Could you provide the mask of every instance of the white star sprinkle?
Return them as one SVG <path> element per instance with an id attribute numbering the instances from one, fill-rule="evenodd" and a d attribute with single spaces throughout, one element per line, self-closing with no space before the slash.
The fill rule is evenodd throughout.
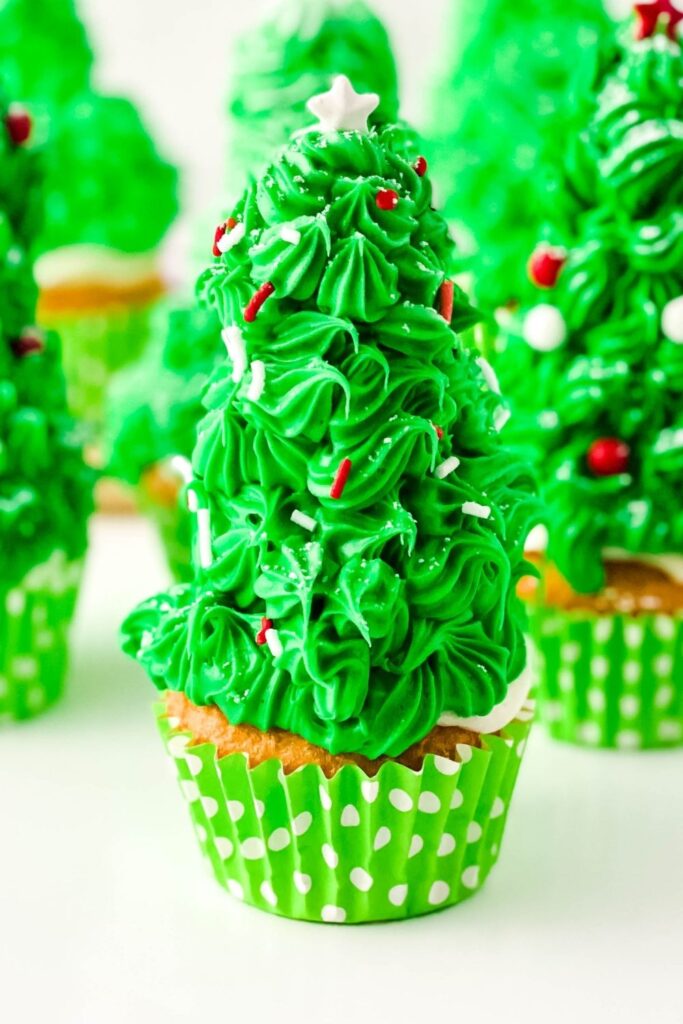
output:
<path id="1" fill-rule="evenodd" d="M 330 91 L 311 98 L 307 105 L 311 113 L 319 119 L 318 129 L 323 132 L 350 131 L 368 132 L 368 118 L 379 105 L 379 96 L 373 93 L 361 94 L 356 93 L 349 79 L 342 74 L 335 78 Z"/>

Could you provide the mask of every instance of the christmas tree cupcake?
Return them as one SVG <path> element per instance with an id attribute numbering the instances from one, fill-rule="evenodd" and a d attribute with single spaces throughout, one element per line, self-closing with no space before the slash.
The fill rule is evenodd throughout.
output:
<path id="1" fill-rule="evenodd" d="M 239 40 L 233 51 L 233 65 L 228 106 L 229 146 L 229 188 L 236 196 L 251 175 L 263 170 L 279 146 L 284 145 L 295 131 L 315 123 L 306 103 L 315 93 L 328 88 L 334 75 L 346 74 L 358 88 L 378 92 L 382 98 L 371 119 L 378 123 L 396 122 L 398 114 L 398 88 L 396 67 L 386 29 L 362 0 L 285 0 L 278 4 L 270 20 Z"/>
<path id="2" fill-rule="evenodd" d="M 328 922 L 352 922 L 413 916 L 458 902 L 480 888 L 496 858 L 530 720 L 522 606 L 515 590 L 525 571 L 523 547 L 535 505 L 526 466 L 504 449 L 496 428 L 501 410 L 489 368 L 458 337 L 477 316 L 446 274 L 452 247 L 443 221 L 433 208 L 425 159 L 409 163 L 397 150 L 394 129 L 366 127 L 379 97 L 355 92 L 343 76 L 309 104 L 319 124 L 297 137 L 243 196 L 233 211 L 228 244 L 200 281 L 201 294 L 220 316 L 227 355 L 205 392 L 206 413 L 199 426 L 187 496 L 196 524 L 194 581 L 141 604 L 123 626 L 124 645 L 163 693 L 158 722 L 180 776 L 199 840 L 218 880 L 240 899 L 285 916 Z"/>
<path id="3" fill-rule="evenodd" d="M 521 260 L 537 239 L 545 204 L 544 179 L 539 170 L 539 157 L 552 135 L 556 145 L 562 145 L 562 122 L 568 107 L 568 84 L 577 66 L 586 62 L 598 39 L 611 29 L 601 0 L 574 0 L 570 5 L 559 0 L 525 0 L 512 4 L 507 0 L 481 0 L 476 4 L 452 4 L 447 66 L 439 73 L 432 122 L 426 131 L 435 160 L 435 179 L 439 190 L 448 200 L 444 211 L 462 237 L 464 257 L 459 266 L 472 272 L 475 294 L 483 307 L 490 310 L 523 300 L 530 290 Z"/>
<path id="4" fill-rule="evenodd" d="M 659 0 L 637 6 L 637 21 L 620 29 L 617 60 L 612 50 L 584 94 L 569 141 L 567 163 L 552 178 L 555 218 L 528 265 L 538 302 L 525 312 L 521 336 L 512 338 L 498 368 L 515 407 L 507 429 L 510 439 L 535 461 L 542 484 L 550 529 L 547 552 L 541 555 L 544 582 L 533 603 L 533 634 L 540 653 L 540 684 L 545 719 L 555 737 L 589 745 L 631 749 L 683 742 L 683 258 L 683 58 L 677 33 L 683 14 Z"/>
<path id="5" fill-rule="evenodd" d="M 38 226 L 42 199 L 38 157 L 27 145 L 29 127 L 22 110 L 0 98 L 0 363 L 0 718 L 24 719 L 44 709 L 60 695 L 65 675 L 68 627 L 74 610 L 84 550 L 92 480 L 82 461 L 74 424 L 68 415 L 57 337 L 35 327 L 36 291 L 28 248 Z"/>
<path id="6" fill-rule="evenodd" d="M 190 472 L 190 461 L 196 438 L 196 427 L 203 414 L 202 394 L 213 368 L 224 359 L 225 348 L 220 338 L 220 325 L 215 312 L 198 306 L 179 307 L 159 310 L 153 324 L 154 341 L 139 362 L 121 372 L 113 382 L 108 399 L 106 472 L 134 487 L 138 507 L 152 518 L 158 527 L 172 573 L 179 580 L 191 576 L 191 525 L 186 503 L 180 500 L 183 484 Z"/>
<path id="7" fill-rule="evenodd" d="M 38 258 L 35 270 L 40 289 L 39 316 L 42 325 L 60 330 L 71 409 L 90 424 L 93 439 L 100 438 L 105 388 L 112 372 L 137 358 L 147 342 L 151 312 L 165 288 L 159 264 L 159 247 L 177 210 L 175 170 L 159 155 L 137 110 L 128 100 L 100 94 L 91 86 L 92 52 L 71 0 L 38 0 L 28 5 L 21 0 L 10 0 L 0 8 L 0 48 L 3 71 L 16 94 L 21 95 L 32 120 L 32 135 L 38 143 L 46 142 L 46 213 L 41 234 L 33 241 Z"/>

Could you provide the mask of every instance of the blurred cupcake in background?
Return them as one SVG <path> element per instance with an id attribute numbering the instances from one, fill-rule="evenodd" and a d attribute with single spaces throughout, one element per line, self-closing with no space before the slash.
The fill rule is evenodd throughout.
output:
<path id="1" fill-rule="evenodd" d="M 60 330 L 70 406 L 89 426 L 88 440 L 97 443 L 102 428 L 104 396 L 111 373 L 132 361 L 142 352 L 149 337 L 150 314 L 165 290 L 159 259 L 160 244 L 177 211 L 176 172 L 158 153 L 140 114 L 128 100 L 99 94 L 91 85 L 92 52 L 71 0 L 40 0 L 32 4 L 11 0 L 0 8 L 0 51 L 3 69 L 14 92 L 22 97 L 32 119 L 35 140 L 49 143 L 46 150 L 46 208 L 43 228 L 34 240 L 37 279 L 40 290 L 38 314 L 41 325 Z"/>
<path id="2" fill-rule="evenodd" d="M 87 538 L 87 520 L 91 507 L 92 473 L 84 464 L 75 423 L 68 415 L 58 336 L 37 328 L 35 316 L 37 293 L 32 271 L 30 245 L 40 227 L 42 200 L 39 157 L 31 145 L 30 124 L 22 110 L 0 98 L 0 347 L 0 718 L 19 719 L 31 717 L 53 703 L 62 691 L 67 665 L 67 633 L 75 606 Z"/>

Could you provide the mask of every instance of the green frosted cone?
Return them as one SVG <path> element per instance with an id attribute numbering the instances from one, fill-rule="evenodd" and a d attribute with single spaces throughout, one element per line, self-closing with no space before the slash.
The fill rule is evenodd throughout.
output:
<path id="1" fill-rule="evenodd" d="M 683 616 L 639 616 L 613 615 L 597 616 L 581 612 L 532 608 L 530 620 L 532 641 L 535 648 L 534 674 L 541 718 L 554 738 L 586 746 L 630 750 L 676 746 L 683 743 Z"/>
<path id="2" fill-rule="evenodd" d="M 82 569 L 82 562 L 69 562 L 59 552 L 48 562 L 31 571 L 22 582 L 5 593 L 0 600 L 0 719 L 26 719 L 38 714 L 55 702 L 63 691 L 68 655 L 68 631 L 76 605 Z"/>
<path id="3" fill-rule="evenodd" d="M 200 845 L 219 883 L 234 896 L 260 909 L 296 919 L 332 923 L 355 923 L 412 917 L 456 904 L 481 889 L 498 856 L 508 810 L 531 722 L 514 721 L 501 736 L 485 737 L 486 750 L 459 745 L 460 763 L 429 755 L 418 773 L 395 762 L 387 762 L 373 779 L 354 766 L 345 766 L 330 780 L 313 764 L 286 775 L 275 759 L 249 770 L 246 756 L 238 754 L 219 759 L 212 744 L 191 745 L 190 733 L 179 731 L 160 704 L 157 711 L 160 733 L 176 767 Z"/>

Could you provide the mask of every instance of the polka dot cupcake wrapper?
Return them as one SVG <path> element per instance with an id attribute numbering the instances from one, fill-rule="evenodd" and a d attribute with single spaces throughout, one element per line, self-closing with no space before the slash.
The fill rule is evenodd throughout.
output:
<path id="1" fill-rule="evenodd" d="M 66 673 L 68 632 L 76 604 L 82 568 L 81 562 L 68 563 L 62 556 L 56 556 L 51 562 L 35 570 L 20 584 L 0 596 L 0 719 L 18 720 L 33 717 L 55 702 L 62 692 Z"/>
<path id="2" fill-rule="evenodd" d="M 668 747 L 683 744 L 683 616 L 597 616 L 551 609 L 537 609 L 531 613 L 531 633 L 535 650 L 534 672 L 541 718 L 554 738 L 592 747 L 628 750 Z"/>
<path id="3" fill-rule="evenodd" d="M 159 728 L 178 775 L 200 845 L 219 883 L 235 897 L 264 910 L 296 919 L 332 923 L 356 923 L 413 917 L 458 903 L 480 889 L 498 857 L 509 805 L 531 723 L 513 722 L 502 737 L 486 737 L 486 750 L 459 745 L 460 762 L 429 756 L 419 773 L 390 761 L 373 779 L 354 766 L 345 766 L 329 781 L 318 767 L 310 764 L 286 776 L 279 761 L 271 761 L 249 770 L 244 754 L 218 759 L 213 744 L 191 745 L 191 735 L 177 730 L 161 705 L 158 710 Z"/>

